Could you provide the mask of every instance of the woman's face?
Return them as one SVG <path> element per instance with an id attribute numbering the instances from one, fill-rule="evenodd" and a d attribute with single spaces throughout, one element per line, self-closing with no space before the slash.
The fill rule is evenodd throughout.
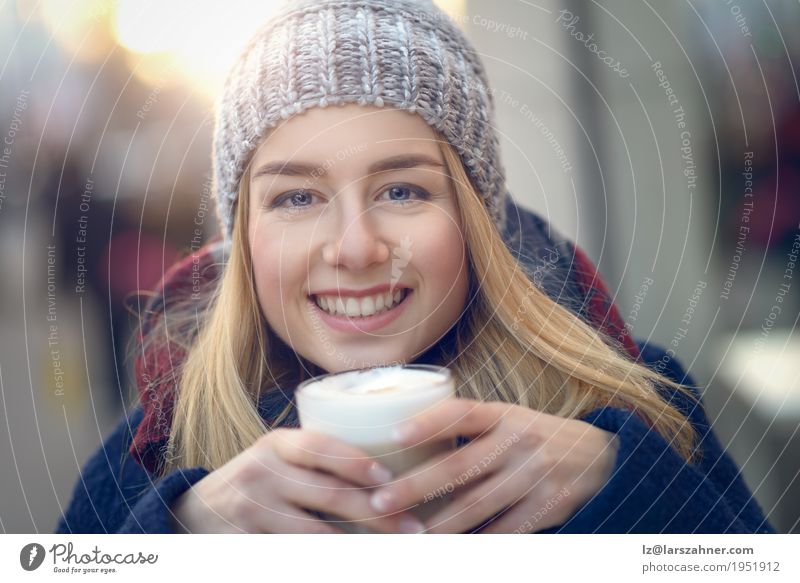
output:
<path id="1" fill-rule="evenodd" d="M 288 120 L 271 132 L 255 153 L 250 168 L 250 201 L 248 233 L 259 303 L 271 328 L 298 354 L 330 372 L 398 362 L 411 362 L 433 344 L 458 320 L 467 301 L 468 273 L 464 242 L 455 197 L 434 132 L 418 115 L 395 109 L 348 105 L 311 109 Z"/>

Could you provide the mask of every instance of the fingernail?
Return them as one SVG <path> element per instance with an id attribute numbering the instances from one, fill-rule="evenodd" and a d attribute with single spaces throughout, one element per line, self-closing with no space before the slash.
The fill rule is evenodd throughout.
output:
<path id="1" fill-rule="evenodd" d="M 387 468 L 381 465 L 377 462 L 373 462 L 370 466 L 368 472 L 370 477 L 377 483 L 382 484 L 390 481 L 393 476 L 391 471 Z"/>
<path id="2" fill-rule="evenodd" d="M 402 533 L 411 534 L 418 534 L 424 532 L 425 528 L 424 524 L 417 519 L 412 517 L 403 517 L 399 523 L 399 528 Z"/>
<path id="3" fill-rule="evenodd" d="M 390 493 L 383 491 L 377 491 L 371 496 L 370 501 L 372 508 L 379 512 L 389 512 L 392 506 L 393 498 Z"/>
<path id="4" fill-rule="evenodd" d="M 394 427 L 392 432 L 394 441 L 403 442 L 407 441 L 412 438 L 416 430 L 416 423 L 408 421 Z"/>

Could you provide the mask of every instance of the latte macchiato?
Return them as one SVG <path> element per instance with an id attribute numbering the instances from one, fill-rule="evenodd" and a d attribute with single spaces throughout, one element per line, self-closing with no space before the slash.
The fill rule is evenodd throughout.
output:
<path id="1" fill-rule="evenodd" d="M 301 428 L 331 435 L 361 449 L 391 470 L 396 477 L 439 453 L 455 447 L 455 440 L 440 440 L 411 447 L 400 446 L 394 442 L 392 434 L 394 427 L 444 400 L 456 397 L 454 382 L 449 369 L 427 365 L 397 365 L 336 373 L 314 378 L 300 384 L 295 393 Z M 415 508 L 413 512 L 423 520 L 433 514 L 446 498 L 436 498 Z M 371 532 L 353 523 L 342 523 L 342 527 L 352 532 Z"/>

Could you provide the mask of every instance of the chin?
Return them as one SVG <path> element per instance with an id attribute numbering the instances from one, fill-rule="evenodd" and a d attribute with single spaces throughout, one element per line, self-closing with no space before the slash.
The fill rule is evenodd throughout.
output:
<path id="1" fill-rule="evenodd" d="M 378 366 L 386 366 L 412 362 L 413 360 L 409 353 L 390 351 L 384 351 L 380 354 L 372 354 L 364 352 L 354 351 L 342 352 L 344 351 L 336 351 L 332 354 L 323 354 L 321 358 L 315 358 L 309 359 L 317 365 L 330 373 L 342 372 L 355 369 L 368 368 Z"/>

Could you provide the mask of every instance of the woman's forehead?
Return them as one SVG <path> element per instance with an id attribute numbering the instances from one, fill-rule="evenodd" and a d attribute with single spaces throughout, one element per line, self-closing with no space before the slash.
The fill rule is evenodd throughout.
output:
<path id="1" fill-rule="evenodd" d="M 389 107 L 384 108 L 348 104 L 344 106 L 315 107 L 289 118 L 268 134 L 259 146 L 253 158 L 254 165 L 275 160 L 292 160 L 322 163 L 339 162 L 354 158 L 367 162 L 401 152 L 426 153 L 442 162 L 437 136 L 434 131 L 419 115 Z"/>

